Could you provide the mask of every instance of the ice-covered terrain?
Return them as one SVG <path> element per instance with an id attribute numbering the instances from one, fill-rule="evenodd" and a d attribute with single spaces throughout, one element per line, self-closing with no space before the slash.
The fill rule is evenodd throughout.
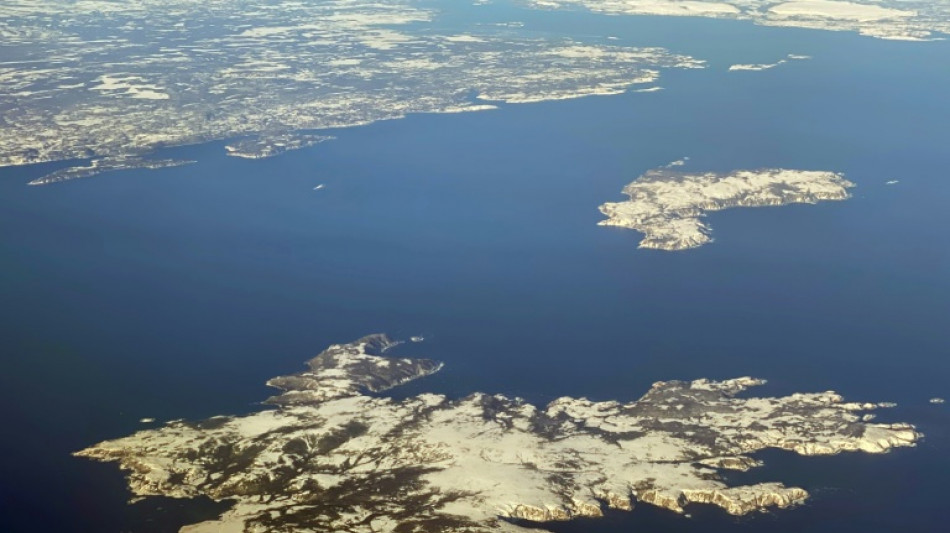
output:
<path id="1" fill-rule="evenodd" d="M 529 34 L 516 27 L 472 26 L 473 32 L 441 33 L 432 26 L 438 4 L 404 0 L 299 2 L 254 0 L 132 0 L 125 2 L 46 0 L 17 0 L 0 4 L 0 41 L 4 50 L 0 68 L 0 166 L 61 160 L 141 155 L 162 147 L 264 134 L 261 143 L 243 142 L 233 145 L 232 155 L 262 156 L 311 143 L 288 133 L 359 125 L 414 113 L 444 113 L 492 109 L 497 102 L 519 103 L 616 93 L 657 80 L 661 68 L 702 68 L 703 62 L 662 49 L 583 44 L 566 36 Z"/>
<path id="2" fill-rule="evenodd" d="M 672 170 L 668 167 L 650 170 L 626 186 L 622 192 L 630 197 L 628 201 L 604 203 L 599 209 L 607 218 L 598 224 L 633 229 L 645 234 L 639 247 L 667 250 L 681 250 L 697 247 L 712 241 L 710 236 L 711 228 L 701 220 L 705 212 L 737 207 L 777 206 L 795 203 L 814 203 L 831 200 L 843 200 L 851 197 L 847 190 L 855 185 L 835 172 L 780 169 L 740 170 L 727 173 L 690 173 Z"/>
<path id="3" fill-rule="evenodd" d="M 580 7 L 607 14 L 687 16 L 727 18 L 750 20 L 762 25 L 796 27 L 840 31 L 855 31 L 868 36 L 899 40 L 925 40 L 939 38 L 950 33 L 950 1 L 946 0 L 747 0 L 522 0 L 531 6 L 550 9 Z"/>
<path id="4" fill-rule="evenodd" d="M 429 359 L 389 358 L 383 354 L 394 342 L 378 334 L 347 344 L 333 345 L 310 361 L 304 373 L 272 379 L 269 384 L 283 390 L 267 402 L 280 408 L 237 417 L 221 416 L 197 422 L 178 421 L 81 450 L 79 456 L 120 463 L 134 496 L 207 497 L 235 502 L 232 508 L 216 520 L 184 527 L 183 532 L 426 532 L 526 531 L 504 518 L 550 521 L 600 515 L 605 507 L 630 510 L 636 501 L 681 512 L 690 503 L 712 504 L 738 515 L 774 507 L 789 507 L 809 497 L 805 490 L 775 482 L 730 487 L 717 473 L 725 469 L 745 470 L 761 465 L 749 455 L 764 448 L 781 448 L 805 455 L 825 455 L 848 451 L 878 453 L 913 444 L 921 437 L 910 424 L 872 424 L 864 413 L 885 404 L 847 403 L 833 391 L 778 397 L 740 397 L 736 395 L 763 381 L 750 378 L 658 382 L 639 400 L 627 403 L 563 397 L 541 408 L 518 398 L 479 393 L 457 400 L 430 393 L 397 400 L 370 394 L 436 372 L 442 365 Z"/>

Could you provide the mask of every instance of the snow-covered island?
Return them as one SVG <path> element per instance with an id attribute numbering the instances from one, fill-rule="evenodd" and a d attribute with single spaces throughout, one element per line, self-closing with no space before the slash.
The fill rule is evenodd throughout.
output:
<path id="1" fill-rule="evenodd" d="M 639 247 L 667 250 L 681 250 L 697 247 L 712 241 L 710 227 L 701 220 L 705 213 L 735 207 L 777 206 L 795 203 L 815 203 L 822 201 L 847 199 L 851 196 L 847 190 L 855 185 L 836 172 L 781 169 L 739 170 L 726 173 L 689 173 L 661 168 L 648 171 L 623 189 L 629 200 L 621 202 L 612 202 L 601 205 L 600 210 L 607 218 L 598 224 L 632 229 L 645 233 Z"/>
<path id="2" fill-rule="evenodd" d="M 277 156 L 285 152 L 310 147 L 322 142 L 334 139 L 334 137 L 299 133 L 284 133 L 271 135 L 261 135 L 257 137 L 233 142 L 225 146 L 227 155 L 235 157 L 250 159 L 259 159 Z"/>
<path id="3" fill-rule="evenodd" d="M 396 343 L 382 335 L 373 335 L 351 343 L 331 346 L 309 362 L 307 371 L 268 382 L 283 391 L 266 402 L 278 407 L 243 416 L 220 416 L 197 422 L 177 421 L 79 451 L 76 456 L 120 463 L 134 496 L 201 497 L 233 501 L 233 506 L 217 519 L 184 527 L 181 532 L 241 531 L 352 532 L 438 531 L 442 532 L 527 531 L 504 518 L 546 521 L 601 515 L 605 507 L 629 510 L 637 501 L 681 512 L 690 503 L 713 504 L 735 515 L 797 504 L 809 497 L 805 490 L 775 482 L 730 487 L 718 473 L 723 470 L 746 470 L 762 464 L 749 455 L 766 448 L 781 448 L 805 455 L 828 455 L 846 451 L 885 452 L 896 447 L 913 446 L 920 436 L 912 425 L 867 423 L 861 414 L 883 404 L 845 402 L 833 391 L 780 397 L 737 397 L 739 393 L 763 381 L 750 378 L 658 382 L 639 400 L 627 403 L 563 397 L 541 408 L 518 398 L 478 393 L 456 400 L 432 393 L 398 400 L 371 394 L 435 372 L 442 366 L 433 360 L 385 357 L 384 352 Z"/>
<path id="4" fill-rule="evenodd" d="M 795 54 L 789 54 L 784 58 L 772 63 L 739 64 L 733 64 L 727 69 L 730 71 L 761 71 L 774 68 L 789 62 L 789 61 L 810 59 L 810 56 Z"/>

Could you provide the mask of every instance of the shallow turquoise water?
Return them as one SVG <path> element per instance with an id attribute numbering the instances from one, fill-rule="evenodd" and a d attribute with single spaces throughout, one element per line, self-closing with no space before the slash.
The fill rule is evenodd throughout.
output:
<path id="1" fill-rule="evenodd" d="M 198 417 L 256 409 L 268 377 L 297 370 L 303 361 L 327 345 L 383 330 L 401 338 L 422 333 L 428 341 L 401 351 L 447 361 L 445 371 L 393 394 L 433 391 L 461 395 L 477 390 L 519 395 L 540 403 L 562 395 L 633 399 L 657 380 L 753 375 L 770 379 L 766 393 L 835 389 L 853 399 L 898 401 L 902 406 L 882 418 L 917 422 L 929 436 L 919 448 L 879 457 L 798 458 L 769 453 L 769 467 L 752 475 L 799 484 L 816 493 L 806 508 L 739 520 L 698 508 L 691 521 L 641 507 L 633 514 L 560 527 L 565 531 L 870 531 L 935 531 L 942 522 L 943 473 L 948 472 L 948 410 L 925 403 L 930 396 L 947 396 L 950 294 L 946 227 L 950 227 L 947 131 L 950 43 L 889 43 L 850 35 L 766 28 L 724 21 L 607 18 L 550 13 L 526 19 L 529 31 L 557 30 L 566 24 L 594 36 L 617 35 L 620 43 L 664 45 L 711 61 L 709 70 L 663 73 L 663 92 L 506 107 L 497 111 L 465 115 L 419 116 L 336 133 L 338 140 L 268 161 L 226 159 L 220 142 L 167 151 L 200 160 L 190 167 L 118 173 L 49 187 L 27 188 L 24 183 L 58 165 L 0 170 L 0 392 L 13 435 L 0 443 L 2 531 L 171 531 L 191 506 L 124 506 L 121 480 L 112 467 L 73 460 L 68 452 L 139 428 L 138 418 Z M 695 170 L 781 166 L 841 171 L 858 184 L 854 199 L 841 203 L 727 211 L 710 216 L 717 242 L 686 253 L 641 252 L 634 232 L 597 227 L 599 203 L 620 198 L 620 188 L 642 172 L 686 155 Z M 772 61 L 789 52 L 815 58 L 752 74 L 725 72 L 730 63 Z"/>

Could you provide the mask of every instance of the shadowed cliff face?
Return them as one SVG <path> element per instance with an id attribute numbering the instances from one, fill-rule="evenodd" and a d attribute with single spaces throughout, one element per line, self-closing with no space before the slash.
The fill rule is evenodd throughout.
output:
<path id="1" fill-rule="evenodd" d="M 728 487 L 717 474 L 718 469 L 748 469 L 759 465 L 747 454 L 773 446 L 807 455 L 856 450 L 879 454 L 897 446 L 912 446 L 920 435 L 908 424 L 883 425 L 863 422 L 859 413 L 880 405 L 847 403 L 834 393 L 799 394 L 778 398 L 735 398 L 735 394 L 763 382 L 749 377 L 723 381 L 658 382 L 638 401 L 625 404 L 563 397 L 540 409 L 518 398 L 478 393 L 454 402 L 440 395 L 423 394 L 400 401 L 366 395 L 436 372 L 442 365 L 428 359 L 388 358 L 383 353 L 395 343 L 383 335 L 372 335 L 349 344 L 333 345 L 309 362 L 307 371 L 269 381 L 285 391 L 268 402 L 281 407 L 241 417 L 217 417 L 201 422 L 171 421 L 161 428 L 98 444 L 75 454 L 103 461 L 116 461 L 128 474 L 129 487 L 136 496 L 208 497 L 236 502 L 219 520 L 187 526 L 183 531 L 329 531 L 372 532 L 435 531 L 454 532 L 522 530 L 503 518 L 549 521 L 600 515 L 604 506 L 630 510 L 634 499 L 680 512 L 687 503 L 709 503 L 734 514 L 792 505 L 808 497 L 804 490 L 775 483 Z"/>

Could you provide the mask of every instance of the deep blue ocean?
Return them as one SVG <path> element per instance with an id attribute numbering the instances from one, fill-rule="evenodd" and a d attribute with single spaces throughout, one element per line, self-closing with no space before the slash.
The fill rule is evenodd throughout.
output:
<path id="1" fill-rule="evenodd" d="M 69 452 L 140 429 L 139 418 L 195 418 L 257 410 L 267 378 L 292 371 L 326 346 L 376 332 L 425 336 L 426 343 L 401 347 L 398 353 L 443 359 L 446 369 L 392 394 L 498 392 L 542 403 L 562 395 L 634 400 L 656 380 L 755 376 L 769 379 L 761 394 L 834 389 L 854 400 L 899 402 L 880 419 L 914 422 L 927 436 L 920 446 L 890 454 L 803 458 L 780 452 L 765 453 L 767 467 L 728 479 L 784 481 L 814 493 L 804 507 L 738 519 L 698 506 L 690 519 L 640 505 L 633 512 L 554 527 L 561 532 L 932 532 L 945 530 L 950 462 L 950 408 L 927 403 L 931 396 L 950 396 L 950 98 L 950 43 L 887 42 L 849 34 L 759 27 L 740 22 L 524 12 L 501 8 L 490 17 L 466 9 L 441 21 L 448 27 L 475 19 L 524 21 L 527 32 L 567 31 L 595 42 L 613 34 L 619 44 L 665 46 L 709 61 L 709 69 L 663 72 L 664 91 L 505 107 L 484 113 L 417 116 L 334 132 L 339 139 L 269 160 L 249 161 L 225 157 L 222 142 L 167 150 L 161 155 L 198 159 L 196 165 L 153 171 L 126 171 L 45 187 L 27 187 L 24 183 L 67 163 L 0 169 L 0 400 L 5 412 L 0 450 L 0 532 L 166 532 L 209 515 L 208 505 L 161 500 L 131 504 L 117 468 L 73 458 Z M 782 167 L 840 171 L 857 184 L 852 200 L 815 205 L 730 210 L 710 215 L 716 243 L 679 254 L 636 249 L 638 233 L 599 226 L 598 204 L 621 199 L 620 189 L 643 171 L 689 156 L 688 170 Z M 814 56 L 762 72 L 726 72 L 731 63 L 772 62 L 790 53 Z"/>

